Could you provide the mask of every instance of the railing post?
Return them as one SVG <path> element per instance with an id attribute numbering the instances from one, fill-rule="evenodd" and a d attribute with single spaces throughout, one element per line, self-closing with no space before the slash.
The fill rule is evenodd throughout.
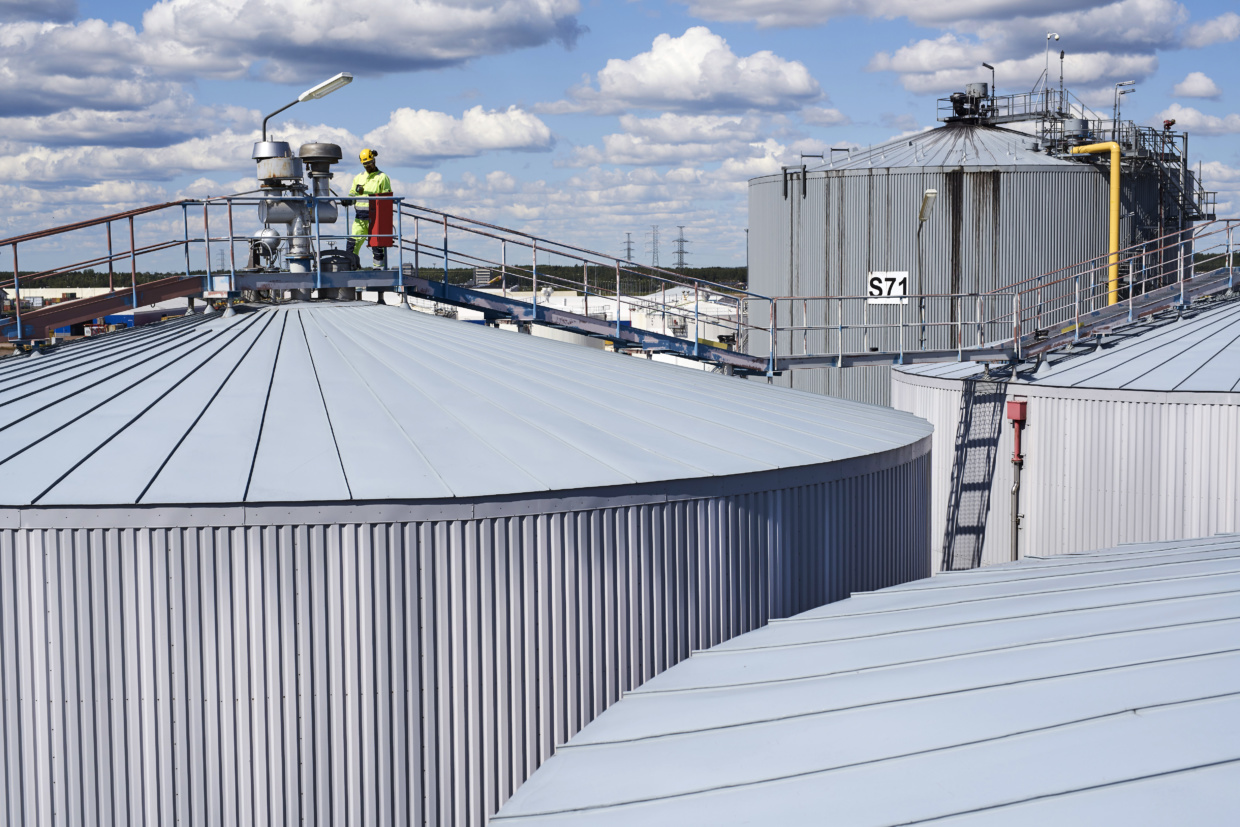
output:
<path id="1" fill-rule="evenodd" d="M 802 302 L 803 308 L 803 322 L 802 326 L 803 338 L 803 355 L 808 355 L 808 300 L 803 298 Z"/>
<path id="2" fill-rule="evenodd" d="M 507 299 L 506 263 L 506 239 L 501 239 L 501 288 L 503 296 Z"/>
<path id="3" fill-rule="evenodd" d="M 769 324 L 769 350 L 767 376 L 769 381 L 773 376 L 776 363 L 776 300 L 773 298 L 768 300 L 770 309 Z"/>
<path id="4" fill-rule="evenodd" d="M 235 257 L 234 230 L 234 223 L 232 205 L 232 201 L 230 197 L 227 201 L 227 207 L 229 238 L 230 274 L 229 289 L 231 293 L 235 291 L 236 266 Z"/>
<path id="5" fill-rule="evenodd" d="M 537 239 L 532 239 L 532 246 L 533 261 L 532 272 L 532 293 L 533 315 L 534 319 L 537 320 L 538 300 L 537 265 Z"/>
<path id="6" fill-rule="evenodd" d="M 621 323 L 620 319 L 621 315 L 621 269 L 620 260 L 615 260 L 616 282 L 615 294 L 616 298 L 616 319 L 615 328 L 617 341 L 619 341 Z"/>
<path id="7" fill-rule="evenodd" d="M 694 285 L 695 291 L 694 318 L 694 356 L 699 357 L 700 326 L 699 301 L 699 284 L 696 280 Z"/>
<path id="8" fill-rule="evenodd" d="M 1020 291 L 1018 290 L 1013 293 L 1013 338 L 1015 354 L 1017 360 L 1021 359 L 1021 323 L 1020 314 L 1021 310 L 1020 301 Z"/>
<path id="9" fill-rule="evenodd" d="M 448 222 L 447 215 L 443 214 L 443 287 L 441 290 L 441 295 L 446 295 L 446 289 L 449 279 L 449 265 L 448 242 Z"/>
<path id="10" fill-rule="evenodd" d="M 414 222 L 414 276 L 420 279 L 420 221 L 418 215 L 413 216 Z"/>
<path id="11" fill-rule="evenodd" d="M 1080 308 L 1081 274 L 1078 272 L 1075 276 L 1075 294 L 1074 317 L 1074 342 L 1080 339 Z"/>
<path id="12" fill-rule="evenodd" d="M 587 261 L 583 261 L 583 289 L 584 315 L 589 317 L 588 298 L 589 294 L 588 277 L 588 268 L 589 264 Z"/>
<path id="13" fill-rule="evenodd" d="M 957 295 L 952 298 L 956 305 L 956 335 L 958 355 L 958 362 L 963 360 L 963 317 L 962 296 Z"/>
<path id="14" fill-rule="evenodd" d="M 905 312 L 908 300 L 906 296 L 905 298 L 899 300 L 899 317 L 898 340 L 899 359 L 898 364 L 904 364 L 904 342 L 905 320 Z"/>
<path id="15" fill-rule="evenodd" d="M 837 367 L 843 367 L 844 340 L 843 311 L 843 297 L 837 297 Z"/>
<path id="16" fill-rule="evenodd" d="M 397 273 L 395 279 L 395 285 L 399 293 L 405 293 L 403 279 L 404 274 L 403 267 L 403 253 L 404 249 L 403 228 L 403 197 L 394 200 L 394 207 L 397 213 L 396 217 L 397 223 L 396 231 L 397 237 Z"/>
<path id="17" fill-rule="evenodd" d="M 17 244 L 15 243 L 11 246 L 12 251 L 14 280 L 15 307 L 17 328 L 17 339 L 21 339 L 25 338 L 21 318 L 21 309 L 20 284 L 18 260 L 18 251 Z"/>
<path id="18" fill-rule="evenodd" d="M 183 245 L 185 264 L 185 272 L 188 279 L 191 275 L 191 270 L 189 246 L 188 217 L 188 204 L 182 204 L 183 214 Z M 210 285 L 204 281 L 204 291 L 210 290 Z"/>
<path id="19" fill-rule="evenodd" d="M 109 280 L 109 292 L 114 291 L 114 260 L 112 234 L 111 230 L 112 222 L 108 221 L 106 224 L 107 237 Z"/>
<path id="20" fill-rule="evenodd" d="M 137 307 L 136 284 L 136 257 L 134 223 L 134 217 L 130 216 L 128 220 L 129 226 L 130 248 L 131 278 L 131 300 L 134 311 L 134 325 L 136 328 L 136 311 Z M 210 272 L 208 268 L 208 285 Z"/>
<path id="21" fill-rule="evenodd" d="M 209 226 L 208 201 L 203 201 L 204 217 L 204 246 L 206 262 L 207 283 L 213 286 L 210 256 L 210 243 Z"/>
<path id="22" fill-rule="evenodd" d="M 1226 226 L 1226 260 L 1228 271 L 1228 287 L 1229 291 L 1234 289 L 1233 243 L 1233 224 L 1229 221 Z"/>
<path id="23" fill-rule="evenodd" d="M 1180 291 L 1180 297 L 1179 302 L 1181 306 L 1186 305 L 1186 287 L 1185 272 L 1186 268 L 1185 261 L 1185 245 L 1183 233 L 1180 233 L 1178 239 L 1178 267 Z"/>
<path id="24" fill-rule="evenodd" d="M 983 326 L 983 315 L 984 311 L 983 302 L 983 297 L 977 293 L 976 298 L 975 315 L 977 340 L 976 345 L 980 348 L 983 343 L 984 333 Z"/>

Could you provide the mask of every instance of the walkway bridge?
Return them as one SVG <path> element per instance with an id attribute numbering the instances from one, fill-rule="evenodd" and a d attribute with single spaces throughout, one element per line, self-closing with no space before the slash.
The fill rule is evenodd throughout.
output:
<path id="1" fill-rule="evenodd" d="M 1214 220 L 1120 252 L 1117 283 L 1108 254 L 983 294 L 911 294 L 893 280 L 870 286 L 869 295 L 770 297 L 421 206 L 395 196 L 388 269 L 337 270 L 346 238 L 328 225 L 310 227 L 310 240 L 319 253 L 310 272 L 291 272 L 252 254 L 255 207 L 263 200 L 262 192 L 161 204 L 1 240 L 0 252 L 9 251 L 13 277 L 0 285 L 7 292 L 0 332 L 11 341 L 30 342 L 48 338 L 55 329 L 176 297 L 255 298 L 265 291 L 310 290 L 337 297 L 359 290 L 403 293 L 402 301 L 425 300 L 477 312 L 485 320 L 544 325 L 611 342 L 616 349 L 673 355 L 739 374 L 770 375 L 799 368 L 953 361 L 1006 361 L 1026 359 L 1101 334 L 1146 315 L 1235 288 L 1234 238 L 1239 220 Z M 35 309 L 23 306 L 21 291 L 53 277 L 89 269 L 108 274 L 108 293 Z M 18 262 L 30 249 L 40 262 L 60 257 L 66 249 L 80 251 L 75 261 L 23 274 Z M 163 278 L 139 278 L 139 260 L 147 269 L 162 269 Z M 127 245 L 114 244 L 117 224 Z M 167 276 L 171 264 L 182 273 Z"/>

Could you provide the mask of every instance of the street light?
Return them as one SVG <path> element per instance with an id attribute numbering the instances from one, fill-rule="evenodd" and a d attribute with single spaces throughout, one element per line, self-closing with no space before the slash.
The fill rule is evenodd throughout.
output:
<path id="1" fill-rule="evenodd" d="M 1121 87 L 1132 86 L 1137 81 L 1121 81 L 1115 84 L 1115 103 L 1111 108 L 1111 135 L 1117 135 L 1120 131 L 1120 98 L 1125 95 L 1131 92 L 1136 92 L 1136 89 L 1124 89 L 1120 92 Z"/>
<path id="2" fill-rule="evenodd" d="M 1049 48 L 1051 40 L 1059 41 L 1060 37 L 1059 34 L 1051 32 L 1046 34 L 1045 63 L 1043 85 L 1044 93 L 1049 85 Z"/>
<path id="3" fill-rule="evenodd" d="M 265 143 L 267 139 L 267 123 L 273 117 L 300 102 L 322 98 L 352 82 L 353 78 L 352 74 L 348 72 L 341 72 L 335 76 L 314 86 L 300 94 L 297 99 L 274 111 L 265 117 L 262 124 L 262 139 Z"/>

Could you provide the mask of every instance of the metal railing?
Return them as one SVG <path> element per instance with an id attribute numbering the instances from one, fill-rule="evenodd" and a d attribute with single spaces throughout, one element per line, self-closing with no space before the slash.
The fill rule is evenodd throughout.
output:
<path id="1" fill-rule="evenodd" d="M 393 227 L 387 235 L 396 257 L 391 270 L 363 271 L 373 289 L 409 290 L 414 281 L 462 282 L 464 273 L 490 272 L 490 280 L 469 288 L 519 302 L 533 310 L 522 317 L 540 322 L 539 308 L 551 302 L 563 311 L 554 323 L 572 327 L 573 319 L 604 320 L 618 345 L 658 348 L 658 342 L 635 345 L 624 329 L 637 329 L 681 340 L 680 355 L 706 358 L 714 348 L 739 349 L 764 361 L 768 373 L 801 366 L 886 361 L 1018 358 L 1034 343 L 1070 334 L 1073 341 L 1125 315 L 1131 321 L 1161 302 L 1189 303 L 1201 290 L 1233 287 L 1237 219 L 1212 221 L 1122 250 L 1118 256 L 1122 284 L 1111 285 L 1109 254 L 986 292 L 892 296 L 842 295 L 769 297 L 740 288 L 640 264 L 579 246 L 385 196 L 393 205 Z M 238 207 L 256 207 L 272 196 L 250 193 L 166 203 L 1 240 L 13 254 L 15 305 L 20 330 L 20 285 L 59 274 L 107 264 L 110 288 L 116 289 L 116 262 L 127 261 L 132 304 L 137 302 L 138 258 L 180 249 L 185 278 L 202 278 L 204 292 L 235 293 L 248 275 L 276 270 L 238 267 L 237 243 L 248 251 L 254 235 L 238 232 Z M 69 234 L 101 231 L 107 253 L 35 273 L 21 274 L 17 265 L 20 245 Z M 352 245 L 346 209 L 343 228 L 336 229 L 318 221 L 321 203 L 342 201 L 337 196 L 277 195 L 284 200 L 304 200 L 314 217 L 301 237 L 312 251 L 311 269 L 296 275 L 320 288 L 324 282 L 323 255 L 329 245 Z M 134 219 L 180 211 L 181 237 L 137 244 Z M 125 222 L 130 238 L 126 250 L 114 250 L 112 224 Z M 211 260 L 222 243 L 228 251 L 224 267 Z M 192 269 L 200 250 L 202 270 Z M 602 335 L 594 323 L 588 335 Z M 285 250 L 291 237 L 280 237 Z"/>

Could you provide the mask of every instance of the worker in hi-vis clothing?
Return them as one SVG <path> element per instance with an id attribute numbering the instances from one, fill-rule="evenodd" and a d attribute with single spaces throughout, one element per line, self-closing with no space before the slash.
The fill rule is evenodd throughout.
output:
<path id="1" fill-rule="evenodd" d="M 377 152 L 369 147 L 360 152 L 359 158 L 365 170 L 355 176 L 348 196 L 362 198 L 375 195 L 392 195 L 391 181 L 388 175 L 378 170 L 376 164 Z M 355 211 L 355 218 L 352 225 L 353 251 L 358 256 L 366 244 L 370 233 L 371 223 L 368 201 L 360 200 Z M 381 268 L 386 267 L 386 247 L 379 246 L 371 248 L 375 266 Z"/>

